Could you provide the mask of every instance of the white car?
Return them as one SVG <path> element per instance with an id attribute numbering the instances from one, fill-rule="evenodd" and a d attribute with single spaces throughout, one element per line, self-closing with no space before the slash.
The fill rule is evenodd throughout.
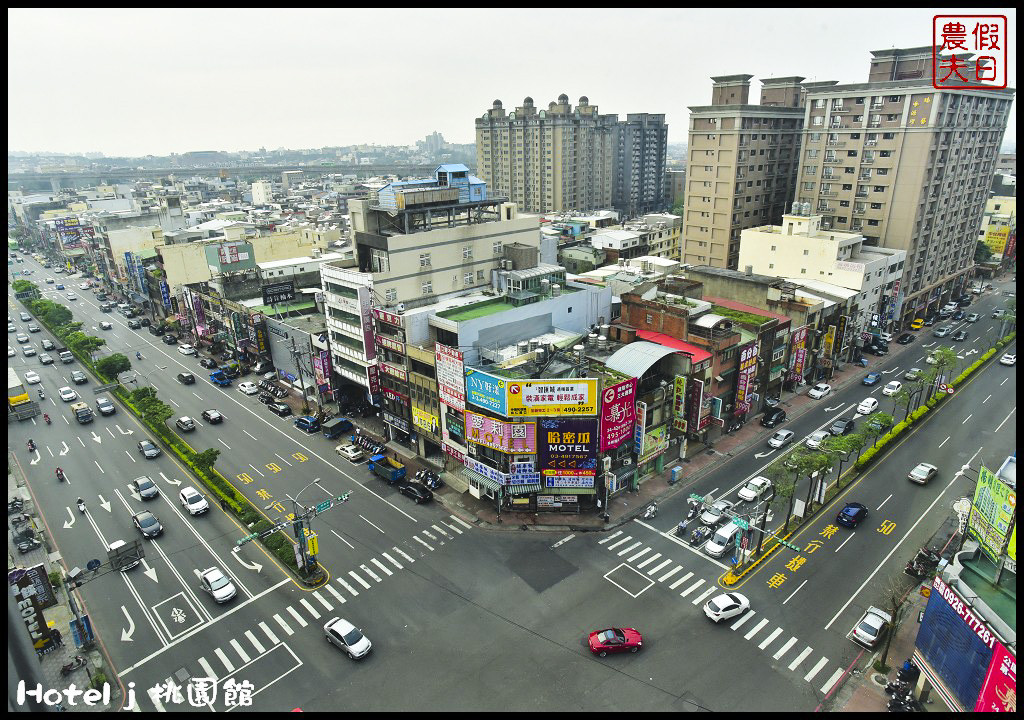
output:
<path id="1" fill-rule="evenodd" d="M 937 364 L 937 357 L 935 353 L 930 353 L 926 358 L 926 363 L 933 365 Z"/>
<path id="2" fill-rule="evenodd" d="M 858 406 L 856 410 L 857 414 L 866 415 L 870 414 L 876 410 L 879 404 L 878 400 L 872 397 L 870 397 L 863 400 Z"/>
<path id="3" fill-rule="evenodd" d="M 338 454 L 343 456 L 352 462 L 358 462 L 363 459 L 364 454 L 361 448 L 351 443 L 337 445 L 335 449 Z"/>
<path id="4" fill-rule="evenodd" d="M 184 355 L 190 356 L 196 354 L 195 348 L 188 344 L 183 344 L 178 347 L 178 352 Z"/>
<path id="5" fill-rule="evenodd" d="M 823 398 L 829 394 L 831 390 L 830 385 L 823 383 L 818 383 L 809 390 L 807 396 L 813 399 L 819 399 Z"/>
<path id="6" fill-rule="evenodd" d="M 190 486 L 183 489 L 179 492 L 179 499 L 183 507 L 192 515 L 199 515 L 209 510 L 209 504 L 205 497 Z"/>
<path id="7" fill-rule="evenodd" d="M 254 395 L 258 393 L 259 389 L 255 383 L 251 382 L 243 382 L 238 384 L 238 389 L 242 392 L 247 395 Z"/>
<path id="8" fill-rule="evenodd" d="M 937 467 L 931 464 L 922 462 L 913 468 L 908 475 L 908 479 L 912 482 L 919 484 L 927 484 L 937 473 Z"/>
<path id="9" fill-rule="evenodd" d="M 818 449 L 824 439 L 830 437 L 831 433 L 826 430 L 819 430 L 810 434 L 805 442 L 806 446 L 812 449 Z"/>
<path id="10" fill-rule="evenodd" d="M 853 631 L 853 639 L 869 648 L 874 647 L 885 634 L 892 622 L 892 616 L 877 607 L 870 606 Z"/>
<path id="11" fill-rule="evenodd" d="M 58 393 L 61 399 L 65 402 L 70 402 L 78 399 L 78 395 L 76 391 L 67 386 L 59 388 Z"/>
<path id="12" fill-rule="evenodd" d="M 102 330 L 110 330 L 112 329 L 112 325 L 110 322 L 106 321 L 101 321 L 99 324 L 99 328 Z"/>
<path id="13" fill-rule="evenodd" d="M 891 333 L 883 332 L 878 334 L 880 338 L 887 343 L 892 341 L 893 337 Z"/>
<path id="14" fill-rule="evenodd" d="M 70 301 L 75 301 L 76 297 L 74 293 L 69 292 L 66 294 L 66 298 Z"/>
<path id="15" fill-rule="evenodd" d="M 750 602 L 744 595 L 737 593 L 726 593 L 712 598 L 704 605 L 704 612 L 707 617 L 715 622 L 741 615 L 750 609 Z"/>
<path id="16" fill-rule="evenodd" d="M 756 501 L 770 490 L 772 485 L 771 481 L 767 478 L 762 476 L 756 476 L 748 481 L 739 491 L 738 496 L 740 500 L 750 502 Z"/>
<path id="17" fill-rule="evenodd" d="M 27 371 L 24 376 L 26 384 L 36 384 L 41 382 L 40 376 L 34 371 Z"/>
<path id="18" fill-rule="evenodd" d="M 365 656 L 371 650 L 372 645 L 368 638 L 358 629 L 346 620 L 339 618 L 333 618 L 324 625 L 325 636 L 328 642 L 338 647 L 347 653 L 350 658 L 357 659 Z"/>
<path id="19" fill-rule="evenodd" d="M 1010 366 L 1015 365 L 1016 359 L 1016 354 L 1004 354 L 1000 359 L 1000 364 Z"/>
<path id="20" fill-rule="evenodd" d="M 904 374 L 904 379 L 909 380 L 916 380 L 921 377 L 923 372 L 920 368 L 912 367 Z"/>
<path id="21" fill-rule="evenodd" d="M 884 386 L 882 391 L 883 395 L 888 396 L 892 396 L 896 394 L 900 391 L 902 387 L 902 383 L 898 381 L 891 381 Z"/>
<path id="22" fill-rule="evenodd" d="M 200 586 L 204 591 L 208 592 L 217 603 L 223 603 L 228 601 L 235 597 L 237 593 L 236 589 L 229 578 L 217 567 L 212 567 L 202 571 L 195 569 L 194 573 L 200 581 Z"/>
<path id="23" fill-rule="evenodd" d="M 779 449 L 791 443 L 794 437 L 794 432 L 792 431 L 783 429 L 775 432 L 768 440 L 768 446 L 774 448 Z"/>

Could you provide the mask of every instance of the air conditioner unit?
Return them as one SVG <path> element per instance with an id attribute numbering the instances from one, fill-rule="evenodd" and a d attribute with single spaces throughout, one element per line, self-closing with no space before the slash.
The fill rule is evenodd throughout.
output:
<path id="1" fill-rule="evenodd" d="M 632 458 L 624 458 L 622 462 L 623 466 L 627 466 L 632 464 L 633 461 Z"/>

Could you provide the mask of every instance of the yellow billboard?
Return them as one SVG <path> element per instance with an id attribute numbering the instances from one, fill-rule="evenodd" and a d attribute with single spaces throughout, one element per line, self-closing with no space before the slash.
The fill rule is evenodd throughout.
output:
<path id="1" fill-rule="evenodd" d="M 995 255 L 1001 256 L 1005 249 L 1010 230 L 1009 226 L 1005 225 L 1003 226 L 990 226 L 986 233 L 984 242 Z"/>
<path id="2" fill-rule="evenodd" d="M 598 379 L 575 379 L 507 380 L 507 416 L 551 416 L 555 415 L 578 416 L 597 415 Z"/>

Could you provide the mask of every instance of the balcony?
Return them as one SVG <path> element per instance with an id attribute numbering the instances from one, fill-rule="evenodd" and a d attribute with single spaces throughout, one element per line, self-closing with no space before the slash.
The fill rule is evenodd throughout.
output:
<path id="1" fill-rule="evenodd" d="M 829 140 L 826 144 L 831 147 L 836 147 L 841 148 L 845 147 L 847 143 L 845 141 L 835 140 Z"/>
<path id="2" fill-rule="evenodd" d="M 862 163 L 865 164 L 872 164 L 876 161 L 874 157 L 863 157 L 862 159 Z"/>
<path id="3" fill-rule="evenodd" d="M 826 164 L 838 164 L 842 162 L 841 158 L 835 157 L 825 157 L 822 161 Z"/>
<path id="4" fill-rule="evenodd" d="M 819 195 L 820 197 L 833 198 L 837 197 L 839 193 L 831 191 L 827 191 L 829 192 L 820 192 Z"/>

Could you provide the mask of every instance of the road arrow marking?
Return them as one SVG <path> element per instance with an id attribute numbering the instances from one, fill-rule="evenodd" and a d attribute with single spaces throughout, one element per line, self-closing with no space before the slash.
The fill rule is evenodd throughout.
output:
<path id="1" fill-rule="evenodd" d="M 30 464 L 34 466 L 35 465 L 41 460 L 40 454 L 38 448 L 34 451 L 35 455 L 35 459 L 31 460 Z"/>
<path id="2" fill-rule="evenodd" d="M 95 442 L 99 443 L 103 442 L 102 441 L 101 437 L 96 434 L 94 430 L 92 433 L 92 438 Z"/>
<path id="3" fill-rule="evenodd" d="M 966 351 L 963 355 L 968 356 L 979 353 L 979 349 L 973 349 L 968 351 Z"/>
<path id="4" fill-rule="evenodd" d="M 134 430 L 128 429 L 127 431 L 121 428 L 119 424 L 116 425 L 116 426 L 119 432 L 123 435 L 130 435 L 134 434 Z"/>
<path id="5" fill-rule="evenodd" d="M 827 413 L 839 409 L 843 407 L 843 403 L 841 405 L 833 407 L 826 407 L 825 410 Z"/>
<path id="6" fill-rule="evenodd" d="M 932 343 L 924 344 L 922 344 L 922 347 L 932 347 L 939 343 L 936 342 L 938 341 L 933 341 Z"/>
<path id="7" fill-rule="evenodd" d="M 67 510 L 69 515 L 69 520 L 65 521 L 64 526 L 65 529 L 70 529 L 74 527 L 76 520 L 75 516 L 73 511 L 68 506 Z"/>
<path id="8" fill-rule="evenodd" d="M 99 502 L 100 506 L 108 512 L 112 511 L 111 510 L 111 504 L 107 501 L 105 499 L 102 495 L 99 495 Z"/>
<path id="9" fill-rule="evenodd" d="M 135 625 L 131 617 L 126 608 L 122 604 L 121 609 L 125 616 L 128 623 L 128 629 L 122 629 L 121 641 L 125 642 L 132 642 L 135 629 Z"/>
<path id="10" fill-rule="evenodd" d="M 166 483 L 176 486 L 180 486 L 182 484 L 180 480 L 174 479 L 175 480 L 168 479 L 166 475 L 162 471 L 159 473 Z"/>
<path id="11" fill-rule="evenodd" d="M 151 568 L 148 563 L 143 557 L 142 562 L 145 568 L 146 568 L 143 573 L 153 581 L 158 582 L 155 568 Z"/>
<path id="12" fill-rule="evenodd" d="M 896 372 L 898 369 L 898 367 L 890 370 L 881 371 L 883 375 L 884 374 L 890 374 Z"/>
<path id="13" fill-rule="evenodd" d="M 774 449 L 770 451 L 765 453 L 756 453 L 755 456 L 757 458 L 762 458 L 767 457 L 771 455 L 776 451 Z"/>
<path id="14" fill-rule="evenodd" d="M 237 547 L 233 549 L 233 553 L 238 563 L 247 569 L 253 570 L 257 573 L 260 573 L 262 569 L 262 565 L 258 563 L 249 564 L 242 559 L 238 551 L 241 549 Z"/>

